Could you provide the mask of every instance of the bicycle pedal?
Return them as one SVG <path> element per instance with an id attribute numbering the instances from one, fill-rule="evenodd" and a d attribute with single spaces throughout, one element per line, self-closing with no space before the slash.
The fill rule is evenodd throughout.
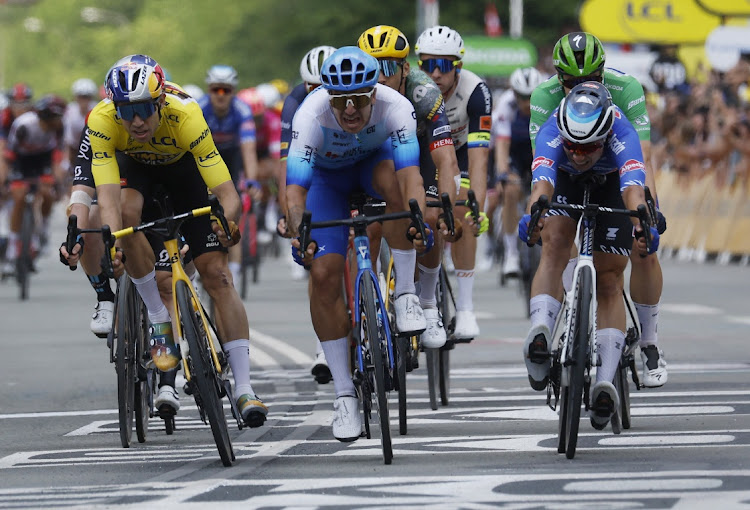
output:
<path id="1" fill-rule="evenodd" d="M 261 427 L 265 423 L 267 419 L 266 415 L 259 411 L 252 411 L 244 418 L 244 423 L 250 428 L 256 428 Z"/>
<path id="2" fill-rule="evenodd" d="M 162 404 L 157 410 L 157 416 L 165 420 L 172 418 L 176 415 L 175 409 L 171 406 L 167 404 Z"/>

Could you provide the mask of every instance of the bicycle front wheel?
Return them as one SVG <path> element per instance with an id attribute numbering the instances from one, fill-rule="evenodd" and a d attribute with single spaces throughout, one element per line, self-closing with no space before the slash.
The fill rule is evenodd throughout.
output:
<path id="1" fill-rule="evenodd" d="M 140 443 L 147 441 L 148 423 L 151 413 L 151 407 L 153 403 L 153 390 L 154 386 L 153 375 L 154 369 L 148 369 L 146 365 L 150 358 L 147 310 L 136 291 L 134 312 L 137 319 L 134 327 L 135 361 L 136 378 L 134 387 L 135 425 L 137 438 Z"/>
<path id="2" fill-rule="evenodd" d="M 388 406 L 388 399 L 386 387 L 386 380 L 390 381 L 390 371 L 388 362 L 387 341 L 385 334 L 383 320 L 378 317 L 378 312 L 380 307 L 380 313 L 385 314 L 387 310 L 381 309 L 381 303 L 377 303 L 373 279 L 367 276 L 362 280 L 360 301 L 365 312 L 365 335 L 363 339 L 369 351 L 372 362 L 374 374 L 378 417 L 381 431 L 381 442 L 385 464 L 391 464 L 393 455 Z"/>
<path id="3" fill-rule="evenodd" d="M 587 361 L 589 356 L 590 320 L 589 314 L 592 297 L 592 287 L 593 279 L 590 267 L 584 266 L 581 270 L 574 296 L 573 309 L 569 331 L 568 373 L 567 406 L 566 439 L 566 458 L 571 459 L 575 456 L 580 420 L 582 398 L 584 390 L 584 381 Z"/>
<path id="4" fill-rule="evenodd" d="M 184 335 L 189 347 L 188 361 L 191 378 L 195 383 L 197 390 L 194 394 L 195 399 L 198 406 L 208 419 L 217 448 L 224 466 L 231 466 L 235 457 L 233 451 L 227 427 L 226 418 L 221 400 L 222 390 L 221 378 L 216 370 L 210 350 L 208 337 L 199 310 L 200 304 L 190 288 L 183 280 L 176 283 L 177 300 L 180 320 L 182 324 Z"/>
<path id="5" fill-rule="evenodd" d="M 406 390 L 406 382 L 407 364 L 410 363 L 409 345 L 412 339 L 408 337 L 401 337 L 396 339 L 397 355 L 396 357 L 398 401 L 399 419 L 399 431 L 400 435 L 407 435 L 407 413 Z"/>
<path id="6" fill-rule="evenodd" d="M 16 276 L 19 287 L 19 296 L 20 300 L 27 300 L 29 296 L 30 275 L 33 265 L 32 246 L 32 241 L 34 226 L 34 213 L 32 204 L 26 203 L 24 207 L 23 211 L 20 235 L 20 252 L 18 255 L 16 266 Z"/>
<path id="7" fill-rule="evenodd" d="M 136 373 L 135 353 L 136 349 L 136 326 L 138 319 L 136 307 L 136 288 L 126 273 L 120 277 L 118 287 L 117 324 L 116 367 L 118 386 L 118 408 L 119 428 L 121 443 L 124 448 L 128 448 L 131 443 L 135 402 L 134 398 Z"/>

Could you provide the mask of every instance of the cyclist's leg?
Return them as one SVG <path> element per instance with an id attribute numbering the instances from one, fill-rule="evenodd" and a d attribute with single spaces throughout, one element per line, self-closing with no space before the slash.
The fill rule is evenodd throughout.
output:
<path id="1" fill-rule="evenodd" d="M 504 252 L 503 266 L 501 270 L 505 276 L 516 276 L 520 274 L 520 260 L 518 248 L 517 229 L 518 219 L 518 210 L 522 195 L 522 180 L 514 166 L 511 166 L 511 172 L 508 173 L 504 188 L 504 204 L 502 218 L 502 229 Z"/>
<path id="2" fill-rule="evenodd" d="M 659 306 L 663 284 L 662 270 L 656 253 L 643 259 L 636 250 L 632 250 L 630 259 L 632 266 L 630 281 L 630 295 L 636 310 L 641 327 L 641 335 L 639 343 L 643 365 L 642 382 L 647 387 L 660 387 L 667 382 L 668 374 L 663 352 L 658 346 L 657 326 L 658 322 Z"/>
<path id="3" fill-rule="evenodd" d="M 369 161 L 369 166 L 363 171 L 361 184 L 367 192 L 383 198 L 386 203 L 386 213 L 405 211 L 407 198 L 403 196 L 400 183 L 412 179 L 422 180 L 417 167 L 408 167 L 398 170 L 404 173 L 397 177 L 390 151 L 391 143 L 387 140 L 379 154 Z M 398 331 L 403 335 L 418 334 L 425 330 L 426 324 L 423 312 L 416 295 L 413 277 L 395 279 L 394 306 Z M 408 230 L 409 220 L 387 221 L 383 226 L 383 234 L 387 241 L 393 257 L 395 270 L 398 275 L 413 275 L 416 267 L 416 250 L 404 234 Z"/>
<path id="4" fill-rule="evenodd" d="M 313 230 L 312 236 L 319 248 L 311 265 L 309 290 L 311 319 L 333 379 L 336 396 L 332 428 L 333 436 L 342 441 L 352 441 L 357 439 L 361 431 L 361 419 L 358 409 L 359 404 L 349 365 L 349 337 L 350 325 L 344 297 L 341 291 L 349 233 L 347 226 Z M 350 214 L 348 200 L 349 193 L 356 184 L 357 168 L 351 168 L 349 172 L 327 172 L 316 169 L 307 197 L 306 207 L 312 214 L 313 221 L 322 221 L 345 218 Z"/>
<path id="5" fill-rule="evenodd" d="M 20 235 L 24 198 L 29 185 L 23 181 L 25 175 L 16 164 L 8 179 L 9 183 L 10 199 L 12 203 L 9 218 L 9 229 L 8 242 L 5 257 L 5 263 L 3 269 L 3 274 L 13 274 L 15 271 L 15 262 L 19 255 L 18 239 Z"/>

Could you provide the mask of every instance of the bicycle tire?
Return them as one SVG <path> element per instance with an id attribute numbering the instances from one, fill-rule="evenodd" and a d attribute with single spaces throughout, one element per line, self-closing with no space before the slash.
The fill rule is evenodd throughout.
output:
<path id="1" fill-rule="evenodd" d="M 135 362 L 135 329 L 136 319 L 135 315 L 136 290 L 130 278 L 126 273 L 119 278 L 118 291 L 118 299 L 116 323 L 117 327 L 117 336 L 115 365 L 117 376 L 118 400 L 118 414 L 119 432 L 122 448 L 129 448 L 131 444 L 134 415 L 135 399 L 134 401 L 136 371 Z"/>
<path id="2" fill-rule="evenodd" d="M 20 249 L 16 264 L 16 277 L 19 287 L 19 299 L 23 301 L 29 298 L 30 275 L 33 263 L 31 249 L 32 239 L 34 227 L 34 216 L 33 205 L 27 202 L 24 206 L 21 225 L 20 238 Z"/>
<path id="3" fill-rule="evenodd" d="M 361 290 L 363 297 L 366 324 L 365 331 L 367 336 L 363 340 L 368 345 L 374 373 L 377 409 L 380 427 L 381 443 L 385 465 L 391 464 L 393 456 L 388 407 L 388 398 L 386 388 L 386 379 L 388 368 L 388 356 L 384 349 L 385 333 L 383 329 L 383 323 L 377 317 L 378 312 L 376 303 L 374 283 L 372 277 L 366 276 L 361 281 Z M 386 313 L 385 309 L 380 312 Z"/>
<path id="4" fill-rule="evenodd" d="M 589 327 L 589 313 L 592 296 L 592 285 L 593 279 L 590 267 L 584 265 L 581 269 L 574 297 L 573 305 L 574 315 L 571 319 L 571 326 L 569 330 L 573 344 L 569 346 L 571 355 L 571 362 L 567 368 L 569 370 L 568 405 L 566 425 L 566 458 L 571 459 L 575 457 L 580 422 L 581 406 L 584 389 L 584 379 L 587 360 L 589 356 Z"/>
<path id="5" fill-rule="evenodd" d="M 136 328 L 135 350 L 136 370 L 136 377 L 134 391 L 136 435 L 139 443 L 145 443 L 148 433 L 148 422 L 152 412 L 154 384 L 146 364 L 150 356 L 148 352 L 149 348 L 149 341 L 147 311 L 141 299 L 136 292 L 136 300 L 139 318 Z"/>
<path id="6" fill-rule="evenodd" d="M 440 400 L 442 405 L 446 407 L 449 403 L 450 385 L 450 349 L 439 349 L 439 382 Z"/>
<path id="7" fill-rule="evenodd" d="M 209 339 L 200 317 L 195 310 L 194 303 L 199 307 L 197 299 L 185 281 L 177 281 L 176 286 L 176 291 L 179 316 L 183 326 L 183 332 L 189 348 L 188 361 L 191 378 L 196 384 L 197 391 L 194 395 L 197 405 L 206 415 L 223 465 L 229 467 L 235 458 L 227 426 L 226 418 L 221 399 L 222 394 L 220 377 L 217 373 L 208 345 Z"/>
<path id="8" fill-rule="evenodd" d="M 621 424 L 623 429 L 631 429 L 630 390 L 628 376 L 628 367 L 626 365 L 620 367 L 617 374 L 616 379 L 619 378 L 620 386 L 619 390 L 620 404 L 620 409 L 619 409 Z"/>
<path id="9" fill-rule="evenodd" d="M 439 359 L 440 355 L 438 349 L 425 348 L 424 350 L 426 357 L 428 390 L 430 405 L 431 409 L 434 411 L 438 409 L 438 399 L 440 392 L 440 381 L 439 383 L 440 376 Z"/>
<path id="10" fill-rule="evenodd" d="M 568 387 L 565 386 L 560 388 L 560 401 L 559 399 L 560 406 L 558 420 L 558 446 L 557 451 L 562 454 L 566 452 L 566 439 L 568 412 L 568 402 L 567 398 L 568 394 Z"/>
<path id="11" fill-rule="evenodd" d="M 408 346 L 412 338 L 404 337 L 400 337 L 396 339 L 396 350 L 397 354 L 396 358 L 397 376 L 398 403 L 399 419 L 399 431 L 400 435 L 407 435 L 407 401 L 406 380 L 407 366 L 410 362 L 410 355 Z"/>

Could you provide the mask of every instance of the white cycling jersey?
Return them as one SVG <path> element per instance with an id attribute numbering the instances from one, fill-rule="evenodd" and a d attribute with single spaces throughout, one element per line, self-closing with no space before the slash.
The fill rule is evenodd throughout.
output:
<path id="1" fill-rule="evenodd" d="M 457 87 L 446 103 L 446 110 L 451 126 L 451 135 L 457 151 L 467 144 L 468 148 L 489 146 L 490 137 L 492 106 L 492 97 L 489 89 L 482 79 L 472 72 L 462 69 Z"/>
<path id="2" fill-rule="evenodd" d="M 60 133 L 47 131 L 42 131 L 37 113 L 33 111 L 29 111 L 16 118 L 11 127 L 8 138 L 7 149 L 19 156 L 31 156 L 50 152 L 60 147 Z"/>

